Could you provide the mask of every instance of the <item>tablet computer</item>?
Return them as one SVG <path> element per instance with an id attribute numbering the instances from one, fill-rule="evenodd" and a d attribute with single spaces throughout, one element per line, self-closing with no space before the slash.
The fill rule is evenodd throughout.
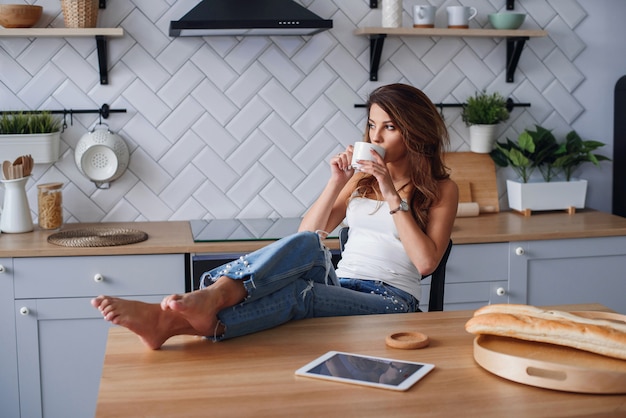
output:
<path id="1" fill-rule="evenodd" d="M 399 391 L 405 391 L 422 378 L 434 368 L 433 364 L 406 361 L 334 351 L 330 351 L 297 370 L 296 375 L 380 388 Z"/>

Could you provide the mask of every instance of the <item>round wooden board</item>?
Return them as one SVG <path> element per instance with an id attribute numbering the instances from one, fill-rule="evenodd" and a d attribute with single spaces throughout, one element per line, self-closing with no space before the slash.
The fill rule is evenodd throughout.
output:
<path id="1" fill-rule="evenodd" d="M 626 361 L 558 345 L 526 341 L 512 338 L 489 335 L 478 335 L 474 341 L 474 358 L 479 365 L 492 373 L 509 380 L 538 387 L 571 392 L 603 394 L 626 394 Z M 600 312 L 572 312 L 583 316 L 600 319 L 608 319 L 625 322 L 626 316 Z"/>

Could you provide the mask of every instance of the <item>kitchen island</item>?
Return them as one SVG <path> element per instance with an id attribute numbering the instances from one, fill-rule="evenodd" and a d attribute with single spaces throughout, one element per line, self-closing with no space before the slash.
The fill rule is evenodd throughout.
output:
<path id="1" fill-rule="evenodd" d="M 0 329 L 4 332 L 0 347 L 0 403 L 3 407 L 3 415 L 14 417 L 67 417 L 67 405 L 72 405 L 73 417 L 93 416 L 95 409 L 109 326 L 88 302 L 97 294 L 108 294 L 149 301 L 158 301 L 166 294 L 184 292 L 190 255 L 203 253 L 214 254 L 245 253 L 267 245 L 268 241 L 194 242 L 188 221 L 97 224 L 65 224 L 63 229 L 103 226 L 136 229 L 147 232 L 148 240 L 133 244 L 108 247 L 65 247 L 47 243 L 47 237 L 57 231 L 38 230 L 22 234 L 0 234 Z M 584 210 L 571 215 L 561 212 L 540 213 L 527 217 L 509 211 L 456 220 L 452 236 L 454 244 L 447 267 L 445 311 L 474 309 L 489 303 L 526 303 L 538 305 L 597 302 L 621 313 L 626 313 L 626 281 L 623 273 L 626 269 L 626 219 L 592 210 Z M 336 239 L 330 239 L 325 242 L 335 252 L 339 246 Z M 428 283 L 426 278 L 423 293 L 428 296 Z M 419 302 L 427 307 L 428 299 Z"/>
<path id="2" fill-rule="evenodd" d="M 135 335 L 123 328 L 110 329 L 98 401 L 96 417 L 193 417 L 208 416 L 231 417 L 405 417 L 487 417 L 624 416 L 626 412 L 626 395 L 592 395 L 549 390 L 513 382 L 489 373 L 473 362 L 473 335 L 464 331 L 464 324 L 472 315 L 471 310 L 404 314 L 318 318 L 297 321 L 263 332 L 217 343 L 196 337 L 181 336 L 170 339 L 160 350 L 153 351 L 146 348 Z M 405 393 L 295 376 L 295 370 L 330 350 L 435 364 L 435 369 Z M 424 349 L 406 350 L 388 348 L 385 343 L 385 335 L 403 331 L 418 331 L 430 336 L 430 345 Z M 562 310 L 606 310 L 602 305 L 558 306 Z"/>

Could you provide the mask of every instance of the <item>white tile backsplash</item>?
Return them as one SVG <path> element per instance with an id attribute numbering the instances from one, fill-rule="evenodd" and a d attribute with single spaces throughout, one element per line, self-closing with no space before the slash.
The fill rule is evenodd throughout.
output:
<path id="1" fill-rule="evenodd" d="M 64 181 L 64 205 L 66 220 L 73 222 L 281 216 L 299 216 L 315 199 L 328 180 L 328 159 L 362 136 L 365 117 L 363 108 L 355 108 L 375 86 L 395 82 L 408 82 L 424 90 L 435 103 L 461 101 L 478 89 L 494 89 L 532 106 L 514 111 L 509 122 L 501 127 L 500 138 L 515 136 L 524 128 L 540 123 L 565 132 L 591 104 L 575 99 L 576 90 L 589 81 L 576 62 L 589 41 L 578 36 L 578 27 L 589 17 L 580 0 L 528 0 L 515 2 L 516 11 L 528 12 L 524 29 L 545 28 L 550 36 L 527 40 L 513 83 L 505 83 L 506 42 L 502 39 L 474 38 L 386 37 L 377 82 L 369 81 L 370 48 L 367 37 L 352 34 L 357 26 L 380 26 L 380 9 L 369 9 L 369 0 L 296 0 L 325 17 L 334 19 L 334 29 L 309 37 L 233 37 L 171 38 L 168 34 L 169 21 L 178 19 L 195 5 L 197 0 L 109 0 L 99 16 L 100 26 L 122 26 L 126 35 L 108 40 L 109 85 L 99 85 L 95 41 L 91 38 L 0 38 L 0 109 L 69 108 L 97 108 L 104 104 L 128 110 L 123 114 L 112 114 L 106 123 L 126 139 L 132 152 L 128 171 L 108 189 L 98 189 L 77 170 L 72 151 L 80 137 L 98 121 L 97 115 L 74 115 L 74 123 L 62 136 L 62 157 L 56 164 L 36 165 L 29 187 L 30 208 L 36 210 L 35 184 L 50 181 Z M 467 129 L 457 108 L 444 110 L 454 151 L 467 151 Z M 480 9 L 474 27 L 488 27 L 487 13 L 505 8 L 501 0 L 480 0 L 470 4 Z M 47 2 L 45 25 L 63 26 L 59 2 Z M 445 26 L 445 7 L 457 1 L 430 0 L 438 7 L 437 24 Z M 412 1 L 404 1 L 403 23 L 412 25 Z M 594 138 L 609 143 L 612 138 Z M 599 3 L 593 7 L 613 7 Z"/>

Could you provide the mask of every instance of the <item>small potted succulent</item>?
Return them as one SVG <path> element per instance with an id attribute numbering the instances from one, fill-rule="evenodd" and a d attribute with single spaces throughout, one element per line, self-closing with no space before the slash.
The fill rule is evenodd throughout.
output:
<path id="1" fill-rule="evenodd" d="M 51 163 L 56 161 L 59 155 L 60 133 L 62 124 L 61 119 L 49 113 L 45 112 L 31 113 L 26 112 L 6 113 L 0 115 L 0 155 L 7 160 L 28 154 L 32 155 L 35 163 Z"/>
<path id="2" fill-rule="evenodd" d="M 586 196 L 587 180 L 572 177 L 573 172 L 587 161 L 599 166 L 600 161 L 610 160 L 606 157 L 592 152 L 606 144 L 598 141 L 584 140 L 574 131 L 569 132 L 563 142 L 558 143 L 551 131 L 536 125 L 536 131 L 526 130 L 519 135 L 517 143 L 507 138 L 506 142 L 495 144 L 495 148 L 490 154 L 497 166 L 510 167 L 519 175 L 519 181 L 507 179 L 507 191 L 510 208 L 529 215 L 531 210 L 551 210 L 566 209 L 572 214 L 576 208 L 584 208 Z M 535 168 L 542 176 L 531 178 Z"/>
<path id="3" fill-rule="evenodd" d="M 470 134 L 470 151 L 478 153 L 489 153 L 493 148 L 496 136 L 497 125 L 501 122 L 506 121 L 509 117 L 509 113 L 506 100 L 499 93 L 495 92 L 491 94 L 482 91 L 475 94 L 467 99 L 467 103 L 463 107 L 461 115 L 463 120 L 469 128 Z"/>

